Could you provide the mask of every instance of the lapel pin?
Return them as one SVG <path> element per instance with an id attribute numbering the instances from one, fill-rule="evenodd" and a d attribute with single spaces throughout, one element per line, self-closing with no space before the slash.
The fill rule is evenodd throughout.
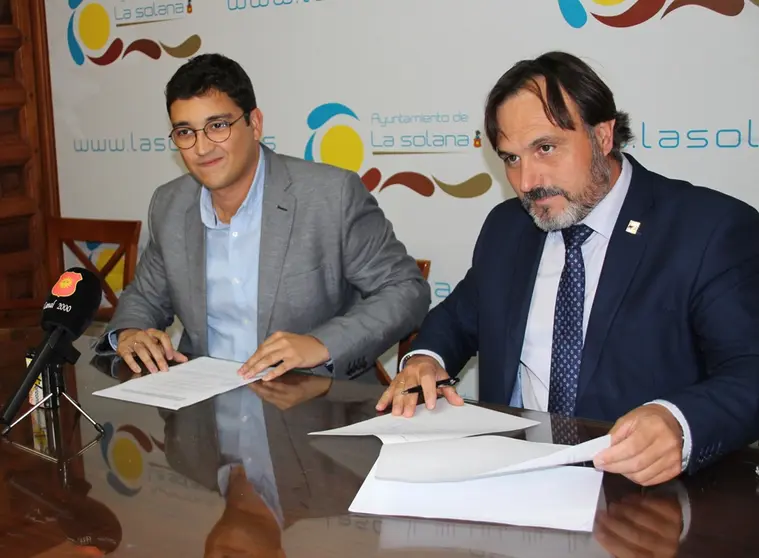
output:
<path id="1" fill-rule="evenodd" d="M 632 234 L 632 235 L 636 235 L 640 226 L 640 222 L 639 222 L 632 220 L 628 223 L 626 230 L 626 232 Z"/>

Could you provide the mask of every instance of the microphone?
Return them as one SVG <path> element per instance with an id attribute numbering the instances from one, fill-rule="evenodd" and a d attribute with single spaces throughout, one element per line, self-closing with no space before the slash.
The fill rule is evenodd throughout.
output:
<path id="1" fill-rule="evenodd" d="M 43 307 L 41 323 L 43 330 L 51 333 L 59 329 L 67 333 L 74 340 L 80 337 L 92 323 L 94 316 L 100 305 L 102 297 L 102 289 L 100 279 L 93 273 L 84 268 L 72 267 L 64 272 L 53 287 L 49 296 Z"/>
<path id="2" fill-rule="evenodd" d="M 93 273 L 81 267 L 72 267 L 64 272 L 52 288 L 42 310 L 41 327 L 47 334 L 29 365 L 25 376 L 18 390 L 9 398 L 0 417 L 0 434 L 6 435 L 10 429 L 16 415 L 40 374 L 51 364 L 61 365 L 64 361 L 74 365 L 81 354 L 73 346 L 73 342 L 80 337 L 91 324 L 102 300 L 102 290 L 100 279 Z"/>

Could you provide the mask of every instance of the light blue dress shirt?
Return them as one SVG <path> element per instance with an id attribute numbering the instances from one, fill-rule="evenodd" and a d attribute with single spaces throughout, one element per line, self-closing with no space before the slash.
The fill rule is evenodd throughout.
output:
<path id="1" fill-rule="evenodd" d="M 259 263 L 265 166 L 265 157 L 261 149 L 258 165 L 252 185 L 243 203 L 228 224 L 220 221 L 213 206 L 210 191 L 204 187 L 201 192 L 200 207 L 201 219 L 206 229 L 206 283 L 208 338 L 208 352 L 210 357 L 241 362 L 245 362 L 257 349 L 259 342 L 257 334 Z"/>

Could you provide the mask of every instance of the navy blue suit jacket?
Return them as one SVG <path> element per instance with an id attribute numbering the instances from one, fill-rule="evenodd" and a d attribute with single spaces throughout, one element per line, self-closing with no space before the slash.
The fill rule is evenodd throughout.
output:
<path id="1" fill-rule="evenodd" d="M 678 405 L 690 427 L 693 444 L 689 469 L 695 470 L 759 437 L 759 213 L 749 205 L 722 193 L 652 173 L 628 155 L 633 167 L 632 181 L 610 240 L 588 324 L 582 360 L 575 416 L 613 422 L 632 409 L 659 397 Z M 485 221 L 475 247 L 471 267 L 452 293 L 428 314 L 411 348 L 432 350 L 444 359 L 449 375 L 457 375 L 470 358 L 478 353 L 480 401 L 508 405 L 515 385 L 533 288 L 546 234 L 538 229 L 516 198 L 496 205 Z M 636 235 L 625 232 L 630 219 L 641 223 Z"/>

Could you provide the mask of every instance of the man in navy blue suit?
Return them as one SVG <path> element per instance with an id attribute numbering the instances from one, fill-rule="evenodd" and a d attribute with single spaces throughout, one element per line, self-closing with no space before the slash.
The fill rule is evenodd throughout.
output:
<path id="1" fill-rule="evenodd" d="M 452 387 L 436 389 L 435 382 L 457 374 L 472 356 L 479 354 L 480 401 L 552 412 L 554 417 L 581 417 L 613 422 L 611 446 L 595 457 L 596 468 L 624 475 L 643 486 L 663 483 L 685 471 L 694 471 L 759 438 L 759 215 L 751 206 L 719 192 L 652 173 L 621 149 L 632 137 L 627 114 L 617 110 L 612 92 L 589 66 L 570 54 L 555 52 L 520 62 L 503 75 L 490 93 L 485 112 L 487 138 L 505 164 L 506 175 L 518 197 L 495 206 L 483 225 L 468 273 L 447 298 L 429 313 L 399 373 L 377 404 L 378 411 L 391 407 L 395 415 L 412 416 L 418 395 L 403 395 L 402 390 L 421 384 L 427 407 L 433 407 L 438 393 L 457 406 L 464 403 Z"/>

